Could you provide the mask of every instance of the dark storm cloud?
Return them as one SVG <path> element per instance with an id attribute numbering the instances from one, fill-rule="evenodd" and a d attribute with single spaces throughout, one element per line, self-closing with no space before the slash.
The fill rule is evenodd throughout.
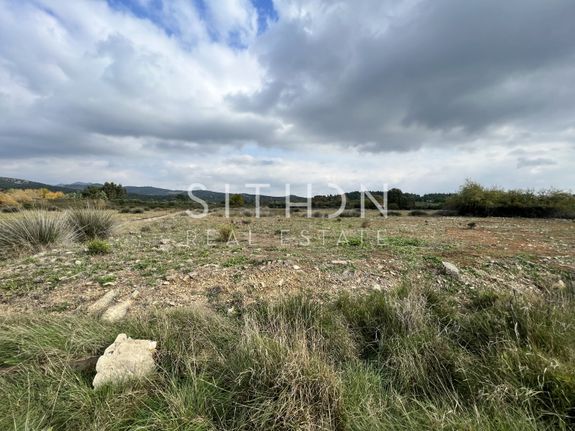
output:
<path id="1" fill-rule="evenodd" d="M 575 2 L 568 0 L 463 1 L 457 0 L 421 1 L 402 15 L 391 20 L 381 15 L 382 32 L 366 31 L 363 26 L 368 16 L 365 9 L 355 10 L 356 2 L 342 2 L 338 7 L 324 8 L 325 17 L 297 17 L 281 22 L 259 41 L 258 51 L 262 62 L 267 68 L 269 80 L 265 88 L 255 95 L 240 95 L 233 100 L 242 109 L 279 115 L 319 140 L 368 145 L 382 150 L 412 149 L 430 140 L 429 131 L 461 130 L 464 135 L 477 135 L 490 126 L 512 124 L 536 127 L 567 127 L 575 116 L 575 91 L 571 83 L 575 68 Z M 371 3 L 375 12 L 379 1 L 359 3 Z M 314 29 L 314 19 L 322 21 Z"/>

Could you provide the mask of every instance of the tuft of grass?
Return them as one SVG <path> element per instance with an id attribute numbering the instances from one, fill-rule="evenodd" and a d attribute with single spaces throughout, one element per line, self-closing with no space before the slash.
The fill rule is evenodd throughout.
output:
<path id="1" fill-rule="evenodd" d="M 66 213 L 67 219 L 75 234 L 77 239 L 81 241 L 85 241 L 98 238 L 103 239 L 108 238 L 113 232 L 115 222 L 112 211 L 93 209 L 73 209 Z"/>
<path id="2" fill-rule="evenodd" d="M 37 250 L 44 247 L 70 242 L 75 238 L 65 219 L 58 214 L 50 213 L 46 211 L 36 210 L 32 210 L 12 215 L 4 219 L 0 220 L 0 251 L 7 252 L 25 250 Z"/>
<path id="3" fill-rule="evenodd" d="M 358 209 L 355 209 L 351 210 L 345 210 L 338 216 L 344 218 L 356 217 L 360 217 L 361 215 L 361 211 Z"/>
<path id="4" fill-rule="evenodd" d="M 111 245 L 106 241 L 98 239 L 92 239 L 94 240 L 90 240 L 87 244 L 87 249 L 88 253 L 93 255 L 102 254 L 109 254 L 111 251 Z"/>
<path id="5" fill-rule="evenodd" d="M 448 292 L 419 280 L 417 285 L 361 295 L 346 294 L 323 302 L 306 295 L 284 298 L 278 301 L 248 305 L 239 315 L 229 316 L 205 308 L 179 309 L 168 312 L 160 310 L 119 323 L 106 323 L 88 316 L 12 316 L 0 321 L 0 386 L 4 392 L 0 407 L 0 429 L 136 429 L 263 430 L 324 429 L 360 430 L 373 429 L 515 429 L 528 430 L 572 428 L 575 402 L 574 354 L 575 300 L 571 295 L 555 296 L 551 293 L 513 295 L 493 290 Z M 82 358 L 101 354 L 119 333 L 158 341 L 157 374 L 144 381 L 136 381 L 95 391 L 91 387 L 93 371 L 76 371 L 71 364 Z"/>
<path id="6" fill-rule="evenodd" d="M 421 240 L 417 238 L 399 237 L 383 237 L 383 243 L 390 246 L 401 247 L 419 247 L 424 245 L 425 243 Z"/>
<path id="7" fill-rule="evenodd" d="M 218 236 L 217 240 L 221 242 L 228 242 L 233 234 L 234 231 L 233 226 L 229 225 L 223 225 L 218 228 Z"/>

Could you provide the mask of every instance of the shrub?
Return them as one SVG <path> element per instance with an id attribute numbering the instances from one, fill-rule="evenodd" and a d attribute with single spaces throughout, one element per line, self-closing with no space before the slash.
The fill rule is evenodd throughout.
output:
<path id="1" fill-rule="evenodd" d="M 17 207 L 13 206 L 9 207 L 6 207 L 2 208 L 2 212 L 5 213 L 15 213 L 20 211 L 21 210 Z"/>
<path id="2" fill-rule="evenodd" d="M 575 195 L 554 190 L 548 190 L 537 193 L 530 190 L 511 190 L 507 191 L 495 188 L 488 189 L 483 187 L 479 184 L 468 180 L 460 189 L 458 194 L 452 197 L 447 203 L 450 208 L 457 211 L 459 215 L 470 216 L 533 217 L 548 218 L 552 217 L 575 218 Z"/>
<path id="3" fill-rule="evenodd" d="M 242 211 L 242 216 L 245 217 L 252 217 L 253 215 L 251 211 L 249 210 L 246 210 Z"/>
<path id="4" fill-rule="evenodd" d="M 391 217 L 395 217 L 395 216 L 399 217 L 402 216 L 402 213 L 398 211 L 387 211 L 387 216 Z"/>
<path id="5" fill-rule="evenodd" d="M 230 238 L 230 237 L 234 231 L 232 226 L 230 225 L 224 225 L 219 227 L 218 232 L 218 241 L 223 242 L 228 242 Z"/>
<path id="6" fill-rule="evenodd" d="M 409 212 L 409 216 L 428 216 L 429 214 L 427 212 L 420 210 L 414 210 Z"/>
<path id="7" fill-rule="evenodd" d="M 437 216 L 440 217 L 440 216 L 449 217 L 457 216 L 458 214 L 458 212 L 454 210 L 445 210 L 447 209 L 442 210 L 434 211 L 433 216 Z"/>
<path id="8" fill-rule="evenodd" d="M 355 210 L 345 210 L 338 216 L 341 217 L 347 218 L 350 217 L 360 217 L 361 215 L 361 211 L 357 209 L 353 209 Z"/>
<path id="9" fill-rule="evenodd" d="M 0 250 L 4 251 L 26 249 L 37 249 L 41 247 L 70 242 L 74 239 L 74 235 L 66 221 L 61 215 L 49 213 L 45 211 L 25 211 L 20 214 L 13 215 L 6 219 L 0 221 Z"/>
<path id="10" fill-rule="evenodd" d="M 324 216 L 322 212 L 318 211 L 314 211 L 312 215 L 313 218 L 323 218 Z"/>
<path id="11" fill-rule="evenodd" d="M 119 211 L 119 213 L 125 214 L 130 213 L 130 208 L 121 208 Z"/>
<path id="12" fill-rule="evenodd" d="M 144 213 L 144 209 L 142 208 L 132 208 L 131 210 L 130 208 L 130 213 L 133 214 L 140 214 Z"/>
<path id="13" fill-rule="evenodd" d="M 115 223 L 112 212 L 111 211 L 92 209 L 72 209 L 67 212 L 67 219 L 75 234 L 78 240 L 83 241 L 99 238 L 102 239 L 108 238 L 112 233 Z"/>
<path id="14" fill-rule="evenodd" d="M 93 239 L 87 243 L 87 250 L 89 254 L 94 254 L 92 255 L 101 254 L 107 254 L 111 252 L 111 247 L 109 243 L 103 240 L 97 239 Z"/>

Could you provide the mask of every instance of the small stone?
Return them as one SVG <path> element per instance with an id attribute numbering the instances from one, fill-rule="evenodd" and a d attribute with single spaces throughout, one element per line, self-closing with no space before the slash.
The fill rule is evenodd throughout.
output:
<path id="1" fill-rule="evenodd" d="M 300 270 L 301 269 L 300 266 L 296 265 L 293 265 L 293 269 L 296 270 Z"/>
<path id="2" fill-rule="evenodd" d="M 377 291 L 381 291 L 382 289 L 382 288 L 379 284 L 375 283 L 372 287 L 372 290 Z"/>
<path id="3" fill-rule="evenodd" d="M 332 264 L 341 265 L 346 265 L 348 262 L 344 260 L 332 260 L 331 262 Z"/>
<path id="4" fill-rule="evenodd" d="M 93 315 L 101 313 L 105 309 L 110 305 L 117 295 L 117 291 L 113 288 L 104 295 L 97 301 L 88 307 L 88 313 Z"/>
<path id="5" fill-rule="evenodd" d="M 552 285 L 552 289 L 559 290 L 564 290 L 566 287 L 566 285 L 563 280 L 560 279 Z"/>
<path id="6" fill-rule="evenodd" d="M 449 262 L 443 261 L 442 263 L 444 271 L 449 275 L 453 277 L 459 277 L 460 273 L 459 269 L 453 264 Z"/>
<path id="7" fill-rule="evenodd" d="M 126 300 L 109 308 L 102 314 L 101 319 L 108 322 L 113 323 L 117 322 L 123 319 L 126 315 L 128 311 L 132 304 L 132 300 Z"/>
<path id="8" fill-rule="evenodd" d="M 156 350 L 156 341 L 132 339 L 125 334 L 119 334 L 113 344 L 107 347 L 104 353 L 98 360 L 96 364 L 96 375 L 93 381 L 93 387 L 98 388 L 106 384 L 122 382 L 131 379 L 143 378 L 154 372 L 155 368 L 154 354 Z"/>
<path id="9" fill-rule="evenodd" d="M 78 266 L 82 264 L 82 261 L 78 260 L 76 260 L 75 262 L 75 266 L 76 265 Z"/>

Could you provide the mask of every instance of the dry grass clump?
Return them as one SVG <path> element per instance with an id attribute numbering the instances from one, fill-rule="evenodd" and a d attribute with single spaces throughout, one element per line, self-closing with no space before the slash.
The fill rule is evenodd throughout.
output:
<path id="1" fill-rule="evenodd" d="M 233 236 L 234 230 L 232 225 L 223 225 L 218 228 L 218 235 L 217 240 L 220 242 L 227 242 L 231 239 L 233 239 Z"/>
<path id="2" fill-rule="evenodd" d="M 84 209 L 72 209 L 66 212 L 66 218 L 74 233 L 77 239 L 81 241 L 85 241 L 98 238 L 103 239 L 108 238 L 113 232 L 115 222 L 112 211 L 96 209 L 86 208 Z"/>
<path id="3" fill-rule="evenodd" d="M 46 211 L 35 210 L 33 211 L 25 211 L 0 220 L 0 251 L 4 252 L 26 250 L 36 250 L 40 248 L 73 241 L 75 237 L 66 220 L 58 214 L 50 213 Z"/>

